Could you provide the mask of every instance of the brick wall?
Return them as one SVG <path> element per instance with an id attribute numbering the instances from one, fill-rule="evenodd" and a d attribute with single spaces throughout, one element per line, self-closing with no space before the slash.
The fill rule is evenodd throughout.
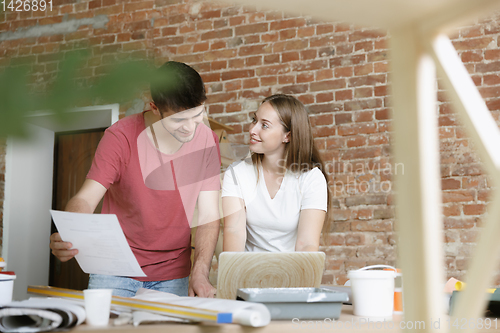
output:
<path id="1" fill-rule="evenodd" d="M 404 172 L 404 166 L 391 166 L 390 135 L 390 112 L 387 37 L 385 32 L 341 23 L 333 24 L 320 22 L 307 17 L 287 16 L 280 12 L 257 12 L 251 8 L 181 0 L 94 0 L 90 1 L 54 0 L 53 12 L 5 13 L 0 23 L 0 41 L 11 36 L 15 39 L 0 42 L 0 67 L 33 61 L 34 82 L 42 86 L 55 76 L 61 53 L 86 47 L 93 53 L 81 77 L 86 80 L 103 73 L 107 65 L 127 55 L 149 58 L 160 64 L 167 60 L 183 61 L 195 67 L 201 74 L 207 86 L 209 115 L 235 129 L 229 134 L 232 142 L 244 143 L 248 141 L 249 112 L 255 111 L 261 99 L 273 93 L 293 94 L 309 107 L 316 143 L 322 153 L 332 177 L 333 209 L 330 214 L 334 222 L 324 250 L 328 256 L 323 283 L 345 283 L 347 270 L 378 263 L 396 264 L 396 241 L 391 178 L 395 172 Z M 467 260 L 475 243 L 487 201 L 489 185 L 467 137 L 441 90 L 439 94 L 439 114 L 446 251 L 445 261 L 448 276 L 462 278 L 467 266 Z M 500 49 L 497 42 L 500 32 L 496 17 L 461 29 L 453 36 L 454 43 L 497 121 L 500 108 Z M 31 37 L 35 25 L 46 28 L 47 36 Z"/>

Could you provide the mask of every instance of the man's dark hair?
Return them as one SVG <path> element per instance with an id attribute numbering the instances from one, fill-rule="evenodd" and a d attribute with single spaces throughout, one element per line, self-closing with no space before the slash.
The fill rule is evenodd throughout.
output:
<path id="1" fill-rule="evenodd" d="M 199 106 L 207 99 L 203 82 L 201 77 L 196 70 L 183 63 L 172 61 L 168 61 L 158 69 L 155 78 L 153 78 L 150 84 L 151 95 L 154 102 L 161 112 L 166 112 L 171 111 L 178 112 Z"/>

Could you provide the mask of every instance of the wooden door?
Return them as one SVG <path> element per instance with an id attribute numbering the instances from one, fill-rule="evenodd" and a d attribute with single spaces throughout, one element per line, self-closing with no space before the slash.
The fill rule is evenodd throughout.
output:
<path id="1" fill-rule="evenodd" d="M 71 197 L 75 195 L 82 185 L 89 170 L 98 144 L 104 132 L 104 128 L 95 130 L 76 132 L 57 133 L 55 138 L 54 157 L 54 173 L 53 196 L 52 207 L 56 210 L 63 210 Z M 51 254 L 50 264 L 49 285 L 57 287 L 82 290 L 87 288 L 89 276 L 82 271 L 75 259 L 63 263 Z M 100 213 L 102 205 L 102 200 L 96 209 L 95 213 Z M 54 224 L 52 222 L 52 233 L 56 231 Z"/>

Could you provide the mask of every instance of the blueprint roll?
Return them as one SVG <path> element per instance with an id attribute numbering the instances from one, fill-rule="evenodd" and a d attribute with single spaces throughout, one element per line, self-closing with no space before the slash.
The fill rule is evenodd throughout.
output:
<path id="1" fill-rule="evenodd" d="M 246 326 L 257 327 L 261 327 L 265 326 L 269 324 L 271 319 L 270 314 L 268 310 L 264 305 L 260 304 L 253 304 L 246 308 L 233 312 L 233 323 L 234 323 Z"/>

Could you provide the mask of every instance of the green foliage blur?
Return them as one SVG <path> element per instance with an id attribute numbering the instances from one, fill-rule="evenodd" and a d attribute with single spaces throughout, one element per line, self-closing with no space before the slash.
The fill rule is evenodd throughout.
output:
<path id="1" fill-rule="evenodd" d="M 92 78 L 92 84 L 83 85 L 79 79 L 79 71 L 85 67 L 89 53 L 85 51 L 64 53 L 64 59 L 59 64 L 59 70 L 56 77 L 52 80 L 43 91 L 39 91 L 33 82 L 33 78 L 30 72 L 31 64 L 12 66 L 7 67 L 0 71 L 0 139 L 10 136 L 21 137 L 29 135 L 24 118 L 35 111 L 53 112 L 60 123 L 68 122 L 68 111 L 76 107 L 128 102 L 135 98 L 141 93 L 149 88 L 149 83 L 157 74 L 153 65 L 147 61 L 141 60 L 130 60 L 118 62 L 108 67 L 107 74 Z"/>

